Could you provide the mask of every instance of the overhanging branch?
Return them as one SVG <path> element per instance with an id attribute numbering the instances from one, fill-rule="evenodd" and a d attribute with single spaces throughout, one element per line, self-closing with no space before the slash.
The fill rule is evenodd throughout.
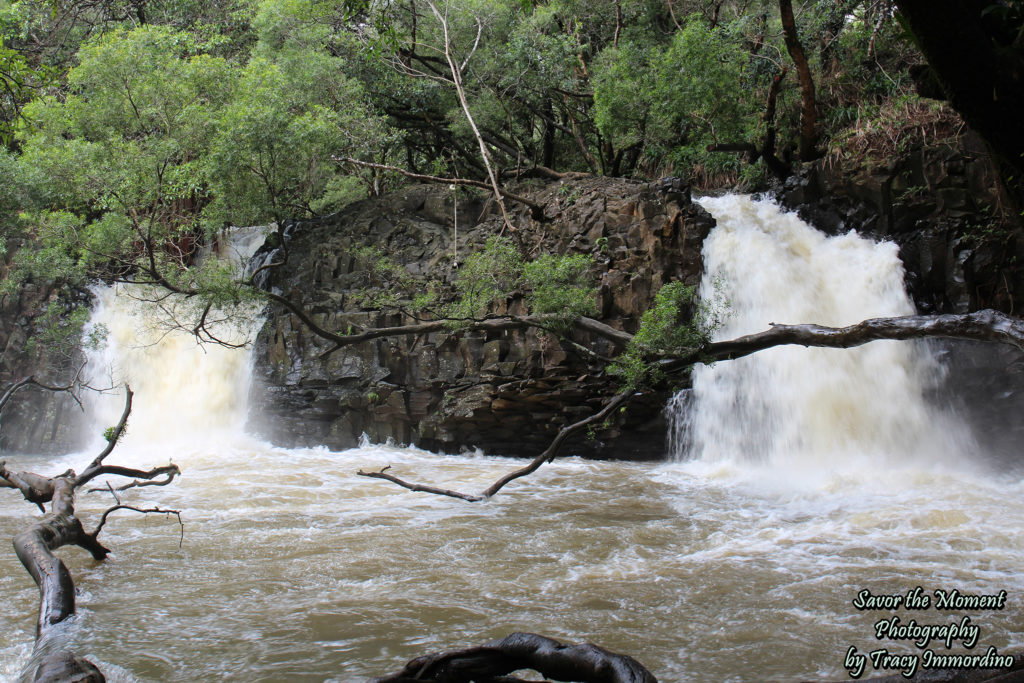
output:
<path id="1" fill-rule="evenodd" d="M 1024 321 L 993 310 L 985 310 L 974 313 L 924 316 L 910 316 L 869 319 L 847 327 L 835 328 L 812 324 L 794 325 L 771 324 L 771 328 L 762 332 L 720 342 L 711 342 L 682 354 L 650 354 L 648 361 L 659 365 L 662 372 L 671 373 L 683 371 L 696 363 L 731 360 L 776 346 L 797 344 L 810 347 L 850 348 L 876 340 L 902 340 L 939 337 L 1011 344 L 1024 352 Z M 638 394 L 625 390 L 611 398 L 599 412 L 561 429 L 546 450 L 525 466 L 502 477 L 480 494 L 470 494 L 407 481 L 386 472 L 387 468 L 377 472 L 358 471 L 357 475 L 387 480 L 409 490 L 456 498 L 470 502 L 477 502 L 492 497 L 510 482 L 535 472 L 541 465 L 554 459 L 567 438 L 586 427 L 603 421 Z M 632 339 L 632 335 L 612 329 L 597 321 L 582 319 L 576 322 L 576 327 L 598 333 L 623 345 Z M 488 321 L 505 325 L 525 323 L 529 318 Z M 382 330 L 368 330 L 364 335 L 382 336 Z"/>
<path id="2" fill-rule="evenodd" d="M 434 183 L 476 187 L 498 192 L 501 196 L 522 204 L 530 208 L 532 217 L 536 220 L 544 220 L 544 206 L 536 201 L 494 185 L 477 180 L 458 178 L 448 178 L 414 173 L 398 167 L 370 162 L 363 161 L 348 157 L 332 157 L 333 160 L 339 163 L 347 163 L 364 167 L 395 172 L 411 179 Z"/>
<path id="3" fill-rule="evenodd" d="M 1010 344 L 1024 352 L 1024 321 L 989 309 L 972 313 L 894 317 L 869 319 L 846 327 L 836 328 L 810 324 L 790 325 L 772 323 L 769 330 L 731 340 L 711 343 L 704 348 L 701 353 L 715 360 L 726 360 L 738 358 L 775 346 L 796 344 L 811 347 L 851 348 L 876 340 L 904 340 L 924 338 L 948 338 Z"/>

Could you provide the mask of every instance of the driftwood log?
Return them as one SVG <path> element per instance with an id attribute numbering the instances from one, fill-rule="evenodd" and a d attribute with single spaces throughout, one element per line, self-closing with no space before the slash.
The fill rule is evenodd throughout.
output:
<path id="1" fill-rule="evenodd" d="M 37 666 L 22 676 L 22 680 L 30 680 L 34 683 L 105 683 L 106 679 L 98 668 L 88 660 L 78 657 L 69 651 L 60 651 L 55 654 L 45 657 Z"/>
<path id="2" fill-rule="evenodd" d="M 0 460 L 0 488 L 16 488 L 26 500 L 37 505 L 44 515 L 15 537 L 13 543 L 16 554 L 39 588 L 40 600 L 36 631 L 37 649 L 54 627 L 75 613 L 75 589 L 71 575 L 64 562 L 52 552 L 63 546 L 74 545 L 87 550 L 96 561 L 105 559 L 110 551 L 99 542 L 98 536 L 112 511 L 126 509 L 142 513 L 174 514 L 180 518 L 179 511 L 156 508 L 144 509 L 121 504 L 117 491 L 140 486 L 169 484 L 181 470 L 173 464 L 146 470 L 106 465 L 105 460 L 111 453 L 125 430 L 132 406 L 133 393 L 126 387 L 125 407 L 118 425 L 112 429 L 106 446 L 79 476 L 72 470 L 50 477 L 28 472 L 13 472 Z M 47 648 L 54 651 L 43 656 L 22 678 L 34 681 L 94 683 L 104 680 L 102 673 L 91 663 L 48 643 Z M 108 487 L 117 504 L 106 511 L 93 532 L 87 532 L 75 512 L 75 496 L 78 489 L 100 475 L 131 477 L 133 481 L 116 489 Z M 0 410 L 13 392 L 9 390 L 0 401 Z M 50 502 L 49 513 L 44 507 Z"/>
<path id="3" fill-rule="evenodd" d="M 482 645 L 461 650 L 430 654 L 413 659 L 399 672 L 373 680 L 372 683 L 410 683 L 418 681 L 430 681 L 438 683 L 517 683 L 525 680 L 509 675 L 520 670 L 533 670 L 551 680 L 584 683 L 657 683 L 657 679 L 636 660 L 626 655 L 616 654 L 592 644 L 566 645 L 547 637 L 530 633 L 515 633 Z"/>

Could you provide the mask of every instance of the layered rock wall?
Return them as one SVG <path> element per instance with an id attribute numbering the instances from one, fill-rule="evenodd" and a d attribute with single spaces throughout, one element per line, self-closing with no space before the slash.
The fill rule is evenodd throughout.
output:
<path id="1" fill-rule="evenodd" d="M 328 353 L 331 344 L 310 334 L 292 314 L 274 307 L 257 341 L 252 430 L 287 446 L 323 444 L 335 449 L 355 446 L 364 432 L 373 442 L 393 441 L 449 452 L 475 448 L 494 454 L 532 455 L 543 449 L 560 427 L 592 414 L 617 388 L 617 381 L 552 334 L 529 330 L 459 334 L 443 332 L 378 340 Z M 700 248 L 713 220 L 690 200 L 688 188 L 674 181 L 647 184 L 619 179 L 589 178 L 534 189 L 533 196 L 545 205 L 545 221 L 533 221 L 525 212 L 516 216 L 523 244 L 532 252 L 592 254 L 599 283 L 600 319 L 616 328 L 634 332 L 654 293 L 669 280 L 698 284 L 701 271 Z M 289 265 L 275 272 L 266 284 L 301 302 L 325 328 L 344 331 L 348 325 L 379 326 L 415 323 L 408 315 L 362 309 L 357 295 L 369 276 L 354 254 L 361 246 L 378 246 L 414 276 L 434 278 L 450 284 L 456 276 L 454 244 L 456 203 L 458 208 L 458 255 L 462 257 L 502 230 L 484 194 L 457 198 L 444 186 L 415 186 L 388 197 L 361 202 L 328 219 L 295 225 L 289 244 Z M 570 451 L 591 456 L 661 458 L 664 452 L 663 395 L 652 395 L 598 430 L 570 445 Z M 496 306 L 495 313 L 526 313 L 522 298 L 512 297 Z M 601 352 L 611 351 L 607 342 L 577 334 L 574 339 Z"/>
<path id="2" fill-rule="evenodd" d="M 86 303 L 87 296 L 47 282 L 28 281 L 22 283 L 12 291 L 0 294 L 0 390 L 29 375 L 34 375 L 41 381 L 62 384 L 68 381 L 82 360 L 80 354 L 49 346 L 39 334 L 42 315 L 52 304 L 60 309 L 66 317 L 53 319 L 50 324 L 67 324 L 66 314 L 75 306 Z M 29 385 L 19 391 L 0 416 L 0 451 L 7 453 L 54 453 L 67 452 L 78 445 L 83 422 L 83 414 L 78 404 L 67 394 L 57 394 Z M 5 262 L 0 263 L 0 280 L 10 272 L 12 255 L 18 248 L 17 240 L 11 240 Z"/>

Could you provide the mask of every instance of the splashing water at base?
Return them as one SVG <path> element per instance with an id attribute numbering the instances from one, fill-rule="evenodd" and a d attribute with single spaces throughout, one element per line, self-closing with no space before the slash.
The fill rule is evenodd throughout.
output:
<path id="1" fill-rule="evenodd" d="M 182 440 L 192 442 L 239 435 L 245 422 L 250 374 L 249 353 L 213 343 L 202 344 L 185 329 L 177 329 L 192 313 L 180 309 L 172 313 L 153 310 L 154 304 L 143 297 L 153 295 L 125 286 L 98 289 L 91 325 L 103 327 L 108 332 L 105 346 L 91 355 L 88 369 L 96 384 L 107 386 L 128 383 L 136 395 L 124 444 L 127 448 Z M 123 390 L 106 395 L 89 397 L 99 432 L 105 427 L 116 424 L 123 409 Z M 250 322 L 219 327 L 218 338 L 229 344 L 246 343 Z M 162 305 L 166 308 L 176 303 L 165 301 Z"/>
<path id="2" fill-rule="evenodd" d="M 868 486 L 857 469 L 839 469 L 820 485 L 759 485 L 777 453 L 763 454 L 755 476 L 747 459 L 718 458 L 660 465 L 560 459 L 481 505 L 412 493 L 353 474 L 390 464 L 404 476 L 464 490 L 480 490 L 517 463 L 488 456 L 439 456 L 412 448 L 369 446 L 338 453 L 320 449 L 281 449 L 249 438 L 240 432 L 249 361 L 247 350 L 199 349 L 190 336 L 125 362 L 123 345 L 118 367 L 167 376 L 173 366 L 203 372 L 207 397 L 226 397 L 192 412 L 188 380 L 181 389 L 151 391 L 131 374 L 137 393 L 130 435 L 110 460 L 150 466 L 172 454 L 184 475 L 170 487 L 130 492 L 132 502 L 183 510 L 184 542 L 173 518 L 118 516 L 103 533 L 115 555 L 101 564 L 74 548 L 62 550 L 79 589 L 79 614 L 70 628 L 76 650 L 100 663 L 112 681 L 354 681 L 396 670 L 410 657 L 528 629 L 573 642 L 588 640 L 637 657 L 663 681 L 783 681 L 846 678 L 842 660 L 848 648 L 876 649 L 872 626 L 881 615 L 856 611 L 850 602 L 862 588 L 877 594 L 955 587 L 970 593 L 1009 592 L 1008 610 L 971 615 L 982 627 L 981 645 L 1009 649 L 1024 647 L 1024 485 L 976 473 L 876 465 Z M 0 680 L 14 680 L 30 653 L 38 594 L 11 552 L 0 554 Z M 32 514 L 26 503 L 0 495 L 0 534 L 14 535 Z M 91 451 L 54 460 L 26 459 L 14 466 L 47 473 L 80 466 L 95 454 Z M 153 321 L 117 301 L 105 304 L 110 327 Z M 78 508 L 88 527 L 110 500 L 107 494 L 83 494 Z M 116 398 L 97 421 L 97 431 L 116 420 L 122 405 Z M 805 444 L 804 466 L 832 466 Z M 146 402 L 174 400 L 185 411 Z M 892 651 L 911 651 L 907 643 L 885 643 Z M 947 615 L 929 611 L 928 622 L 942 623 Z"/>
<path id="3" fill-rule="evenodd" d="M 924 343 L 880 340 L 854 349 L 810 349 L 797 346 L 778 347 L 741 359 L 693 369 L 693 389 L 687 401 L 685 451 L 675 454 L 711 466 L 730 464 L 778 479 L 787 488 L 808 477 L 817 486 L 823 476 L 839 471 L 858 477 L 909 467 L 932 468 L 954 465 L 974 448 L 968 433 L 955 416 L 933 407 L 925 397 L 941 376 Z M 701 200 L 718 222 L 704 245 L 705 277 L 700 291 L 704 300 L 727 300 L 728 314 L 715 339 L 729 339 L 767 329 L 771 323 L 814 323 L 840 328 L 869 318 L 914 314 L 914 307 L 903 287 L 903 269 L 894 243 L 875 243 L 853 233 L 829 238 L 770 202 L 735 195 Z"/>

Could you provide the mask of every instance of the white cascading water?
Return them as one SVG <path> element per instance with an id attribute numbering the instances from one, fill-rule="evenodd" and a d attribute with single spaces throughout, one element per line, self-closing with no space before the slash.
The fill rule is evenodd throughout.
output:
<path id="1" fill-rule="evenodd" d="M 167 444 L 177 441 L 194 442 L 198 439 L 230 438 L 241 434 L 247 417 L 251 356 L 244 347 L 252 340 L 260 322 L 259 309 L 244 305 L 227 315 L 215 310 L 208 317 L 208 331 L 224 344 L 202 343 L 190 332 L 199 318 L 193 300 L 170 296 L 156 288 L 121 285 L 95 289 L 96 304 L 87 331 L 104 338 L 104 343 L 90 353 L 87 372 L 94 387 L 119 387 L 127 382 L 136 396 L 124 445 Z M 217 257 L 241 269 L 264 240 L 265 228 L 235 228 L 218 242 L 218 254 L 205 253 L 201 258 Z M 124 406 L 122 389 L 105 394 L 88 396 L 99 436 L 105 426 L 116 425 Z"/>
<path id="2" fill-rule="evenodd" d="M 745 468 L 758 463 L 789 483 L 806 476 L 816 479 L 837 469 L 869 471 L 911 464 L 935 466 L 954 462 L 972 450 L 970 437 L 955 417 L 931 406 L 925 396 L 939 378 L 939 369 L 922 342 L 881 341 L 850 349 L 818 349 L 795 346 L 773 348 L 742 359 L 695 368 L 685 414 L 675 413 L 676 419 L 685 422 L 676 457 L 698 459 L 707 464 L 733 463 Z M 716 217 L 717 225 L 704 244 L 705 276 L 701 286 L 701 299 L 725 307 L 724 323 L 714 334 L 714 339 L 730 339 L 768 329 L 771 323 L 815 323 L 839 328 L 868 318 L 909 315 L 915 312 L 903 283 L 903 270 L 895 243 L 876 243 L 852 233 L 828 238 L 770 201 L 732 195 L 702 200 L 701 204 Z"/>
<path id="3" fill-rule="evenodd" d="M 478 505 L 408 491 L 354 474 L 391 465 L 399 476 L 459 490 L 479 491 L 519 464 L 490 456 L 439 456 L 416 449 L 369 445 L 339 453 L 318 449 L 281 449 L 246 436 L 243 430 L 251 360 L 250 350 L 197 345 L 192 334 L 162 329 L 163 312 L 135 301 L 123 290 L 99 292 L 92 322 L 109 328 L 108 348 L 92 357 L 101 375 L 129 380 L 137 394 L 128 434 L 109 462 L 147 468 L 174 459 L 183 473 L 171 486 L 125 491 L 125 503 L 182 510 L 184 539 L 174 518 L 117 513 L 102 533 L 114 555 L 99 564 L 74 547 L 61 550 L 78 587 L 78 615 L 69 628 L 72 648 L 98 663 L 113 683 L 159 683 L 234 680 L 350 682 L 395 671 L 414 655 L 475 644 L 522 629 L 633 654 L 664 682 L 845 680 L 844 656 L 851 645 L 865 652 L 879 647 L 872 628 L 880 613 L 856 611 L 850 602 L 862 588 L 879 594 L 952 587 L 971 594 L 1009 592 L 1008 609 L 971 615 L 983 627 L 979 647 L 1024 648 L 1024 484 L 961 467 L 963 443 L 948 418 L 921 399 L 935 365 L 909 343 L 874 343 L 857 350 L 778 349 L 697 373 L 691 433 L 700 445 L 687 459 L 669 463 L 592 462 L 564 456 Z M 725 197 L 706 202 L 721 223 L 708 243 L 709 272 L 720 273 L 734 315 L 720 336 L 760 330 L 773 321 L 843 324 L 865 317 L 910 312 L 892 247 L 849 237 L 826 240 L 766 203 Z M 31 651 L 38 592 L 12 552 L 0 554 L 0 682 L 15 681 Z M 46 473 L 82 466 L 96 454 L 96 442 L 84 452 L 59 458 L 9 457 L 8 467 Z M 36 512 L 9 492 L 0 497 L 0 537 L 12 537 Z M 92 405 L 95 439 L 120 416 L 123 398 L 114 394 Z M 79 495 L 77 509 L 88 529 L 112 500 L 104 491 Z M 927 623 L 943 622 L 947 614 L 903 614 Z M 885 642 L 890 651 L 914 652 L 907 641 Z M 217 333 L 251 335 L 255 328 L 244 326 Z M 937 468 L 943 452 L 961 459 Z"/>

